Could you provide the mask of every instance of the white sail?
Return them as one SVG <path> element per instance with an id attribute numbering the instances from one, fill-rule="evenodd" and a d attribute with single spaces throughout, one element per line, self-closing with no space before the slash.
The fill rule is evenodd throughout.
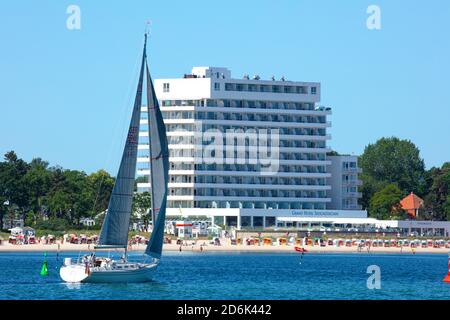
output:
<path id="1" fill-rule="evenodd" d="M 168 186 L 169 154 L 166 134 L 166 130 L 163 119 L 155 93 L 149 70 L 147 64 L 146 68 L 147 82 L 147 94 L 148 118 L 150 145 L 150 175 L 152 207 L 153 229 L 149 243 L 146 249 L 146 254 L 159 259 L 161 255 L 163 243 Z"/>

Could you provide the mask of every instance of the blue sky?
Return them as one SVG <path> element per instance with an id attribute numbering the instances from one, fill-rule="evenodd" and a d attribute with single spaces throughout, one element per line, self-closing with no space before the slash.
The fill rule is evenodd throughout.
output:
<path id="1" fill-rule="evenodd" d="M 365 146 L 384 136 L 395 136 L 412 140 L 419 148 L 428 168 L 450 161 L 450 0 L 413 1 L 400 0 L 344 1 L 321 0 L 299 1 L 143 1 L 89 1 L 20 0 L 0 2 L 0 154 L 12 149 L 27 161 L 39 156 L 55 165 L 92 172 L 104 167 L 115 175 L 131 108 L 146 19 L 152 20 L 149 56 L 153 78 L 179 76 L 190 71 L 192 66 L 224 66 L 230 68 L 235 77 L 240 78 L 244 73 L 257 74 L 266 79 L 273 75 L 299 81 L 318 81 L 322 83 L 322 104 L 333 107 L 330 147 L 342 153 L 361 154 Z M 81 30 L 67 30 L 66 25 L 66 9 L 73 3 L 81 8 Z M 366 29 L 367 7 L 376 3 L 381 9 L 381 30 Z"/>

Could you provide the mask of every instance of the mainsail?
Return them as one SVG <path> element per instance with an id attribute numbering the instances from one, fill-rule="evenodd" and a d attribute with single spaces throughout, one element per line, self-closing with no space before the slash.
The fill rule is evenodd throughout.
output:
<path id="1" fill-rule="evenodd" d="M 99 239 L 99 246 L 112 246 L 127 247 L 130 220 L 131 214 L 137 161 L 140 114 L 142 102 L 142 91 L 143 85 L 144 67 L 146 59 L 146 38 L 145 41 L 142 62 L 136 96 L 131 120 L 125 145 L 119 169 L 113 190 L 110 199 L 107 212 L 102 227 Z"/>
<path id="2" fill-rule="evenodd" d="M 153 231 L 148 245 L 145 252 L 146 254 L 159 259 L 162 251 L 165 223 L 166 203 L 168 187 L 169 154 L 166 135 L 166 131 L 163 119 L 155 93 L 147 63 L 146 65 L 147 87 L 148 120 L 150 144 L 150 175 L 152 207 Z"/>

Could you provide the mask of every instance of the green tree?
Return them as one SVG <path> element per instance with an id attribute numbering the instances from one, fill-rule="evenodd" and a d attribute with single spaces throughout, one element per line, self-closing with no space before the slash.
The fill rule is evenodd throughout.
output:
<path id="1" fill-rule="evenodd" d="M 445 203 L 444 204 L 443 209 L 444 207 L 444 211 L 446 214 L 446 218 L 449 222 L 450 220 L 450 195 L 448 195 Z"/>
<path id="2" fill-rule="evenodd" d="M 0 229 L 3 229 L 3 216 L 8 213 L 11 215 L 11 208 L 15 207 L 14 214 L 18 213 L 22 218 L 29 207 L 29 190 L 24 178 L 29 168 L 28 164 L 17 156 L 13 150 L 5 154 L 5 161 L 0 163 Z M 4 205 L 5 202 L 9 202 L 9 205 Z"/>
<path id="3" fill-rule="evenodd" d="M 7 212 L 8 207 L 7 202 L 8 201 L 7 190 L 4 183 L 5 183 L 5 177 L 4 173 L 6 170 L 7 165 L 3 162 L 0 162 L 0 230 L 4 229 L 3 228 L 3 219 L 5 216 Z"/>
<path id="4" fill-rule="evenodd" d="M 88 197 L 92 204 L 92 209 L 90 215 L 91 217 L 95 217 L 98 214 L 104 211 L 108 208 L 109 200 L 115 183 L 115 179 L 108 174 L 105 170 L 100 170 L 94 173 L 93 173 L 87 177 Z"/>
<path id="5" fill-rule="evenodd" d="M 367 208 L 370 204 L 370 200 L 375 193 L 390 184 L 395 183 L 404 194 L 413 192 L 422 197 L 426 192 L 425 168 L 423 159 L 420 158 L 420 151 L 410 140 L 401 140 L 395 137 L 390 138 L 381 138 L 374 144 L 369 144 L 365 149 L 359 160 L 359 164 L 362 169 L 361 179 L 363 183 L 361 190 L 363 193 L 362 205 Z"/>
<path id="6" fill-rule="evenodd" d="M 399 214 L 401 211 L 400 205 L 399 203 L 404 195 L 397 185 L 393 184 L 389 184 L 380 190 L 381 191 L 376 192 L 370 200 L 369 212 L 369 216 L 379 219 L 390 219 L 394 215 Z"/>
<path id="7" fill-rule="evenodd" d="M 370 201 L 374 194 L 379 191 L 386 187 L 389 183 L 385 181 L 379 181 L 369 175 L 362 173 L 360 177 L 363 182 L 362 186 L 358 189 L 362 194 L 361 203 L 363 207 L 363 208 L 368 209 L 370 204 Z"/>
<path id="8" fill-rule="evenodd" d="M 149 192 L 144 192 L 142 193 L 135 193 L 133 197 L 132 209 L 133 219 L 134 220 L 144 219 L 143 220 L 146 228 L 148 228 L 148 224 L 150 219 L 151 221 L 150 212 L 151 200 L 151 196 Z"/>
<path id="9" fill-rule="evenodd" d="M 29 169 L 25 175 L 24 180 L 28 188 L 29 194 L 29 200 L 30 208 L 33 212 L 37 212 L 41 213 L 43 206 L 46 194 L 49 192 L 51 179 L 51 174 L 48 168 L 49 162 L 44 161 L 40 158 L 36 158 L 31 161 Z"/>
<path id="10" fill-rule="evenodd" d="M 36 219 L 36 215 L 31 211 L 26 214 L 25 220 L 24 222 L 25 226 L 29 226 L 31 227 L 35 225 Z"/>
<path id="11" fill-rule="evenodd" d="M 51 217 L 50 219 L 46 220 L 38 219 L 35 225 L 35 229 L 54 231 L 58 231 L 62 232 L 65 231 L 71 227 L 68 223 L 66 219 L 57 218 L 55 217 Z"/>
<path id="12" fill-rule="evenodd" d="M 70 224 L 78 224 L 81 217 L 88 214 L 92 208 L 92 200 L 88 191 L 86 173 L 74 170 L 63 170 L 59 168 L 56 168 L 53 173 L 53 183 L 48 195 L 46 203 L 50 214 L 53 217 L 66 219 Z"/>
<path id="13" fill-rule="evenodd" d="M 340 155 L 337 151 L 333 150 L 330 151 L 325 154 L 328 156 L 338 156 Z"/>
<path id="14" fill-rule="evenodd" d="M 102 211 L 106 210 L 114 184 L 114 178 L 102 169 L 88 176 L 85 172 L 74 170 L 66 170 L 59 166 L 49 167 L 49 163 L 39 158 L 33 159 L 29 164 L 19 158 L 13 150 L 4 155 L 5 160 L 0 163 L 0 229 L 4 228 L 2 224 L 4 216 L 9 219 L 24 218 L 28 226 L 38 222 L 41 226 L 47 219 L 51 219 L 53 224 L 46 225 L 53 225 L 64 220 L 66 224 L 73 227 L 78 224 L 81 217 L 91 217 Z"/>
<path id="15" fill-rule="evenodd" d="M 425 206 L 425 216 L 430 219 L 439 220 L 448 220 L 450 212 L 449 202 L 450 188 L 450 162 L 446 162 L 441 168 L 432 168 L 427 172 L 428 176 L 429 192 L 424 198 Z"/>

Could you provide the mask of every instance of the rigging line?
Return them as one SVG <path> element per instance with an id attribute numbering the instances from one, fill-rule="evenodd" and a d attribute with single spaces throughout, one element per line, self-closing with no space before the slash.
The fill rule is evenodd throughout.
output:
<path id="1" fill-rule="evenodd" d="M 121 115 L 117 120 L 116 125 L 113 132 L 122 134 L 119 136 L 122 137 L 126 136 L 125 131 L 129 130 L 128 125 L 130 123 L 129 110 L 131 104 L 134 110 L 134 96 L 135 92 L 134 88 L 135 88 L 134 84 L 138 83 L 139 75 L 138 68 L 139 70 L 139 65 L 141 58 L 141 53 L 138 53 L 136 58 L 132 76 L 130 80 L 130 84 L 128 88 L 128 94 L 124 102 L 122 111 Z M 121 138 L 112 139 L 112 144 L 111 145 L 117 148 L 123 149 L 126 142 Z M 120 122 L 121 124 L 121 130 L 116 130 Z M 121 143 L 113 143 L 115 141 L 121 141 Z"/>
<path id="2" fill-rule="evenodd" d="M 140 59 L 140 53 L 138 53 L 136 57 L 132 75 L 130 81 L 128 88 L 128 93 L 125 95 L 122 108 L 121 115 L 124 115 L 128 110 L 130 102 L 132 98 L 133 90 L 133 85 L 136 81 L 136 76 L 139 63 Z M 114 142 L 118 139 L 112 139 L 109 146 L 108 153 L 106 159 L 106 167 L 110 164 L 113 151 L 115 145 L 118 145 Z M 100 183 L 98 187 L 96 195 L 92 209 L 93 214 L 94 213 L 100 193 L 104 181 L 105 175 L 101 177 Z M 122 132 L 123 134 L 124 128 L 124 123 L 126 116 L 121 116 L 116 120 L 113 132 L 118 132 L 117 128 L 122 121 Z M 134 103 L 133 106 L 134 109 Z"/>

